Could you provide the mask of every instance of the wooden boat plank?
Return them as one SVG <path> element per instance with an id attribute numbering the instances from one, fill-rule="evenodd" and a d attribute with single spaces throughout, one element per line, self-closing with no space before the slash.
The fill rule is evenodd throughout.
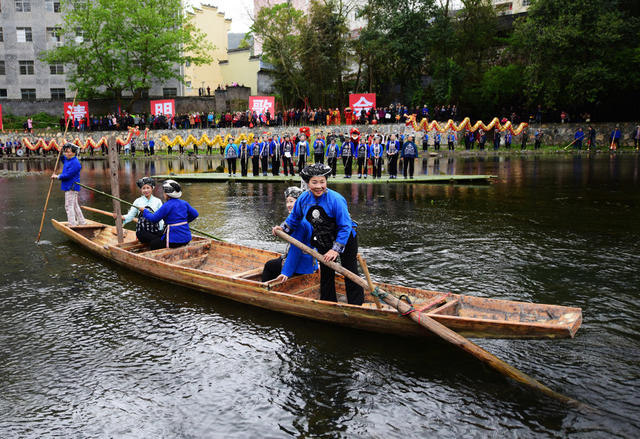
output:
<path id="1" fill-rule="evenodd" d="M 296 276 L 281 284 L 276 285 L 236 276 L 249 271 L 255 272 L 266 261 L 275 257 L 278 253 L 234 244 L 211 241 L 201 238 L 182 248 L 138 252 L 132 250 L 139 249 L 134 239 L 119 246 L 106 225 L 97 236 L 91 239 L 59 222 L 52 220 L 54 227 L 79 244 L 98 254 L 123 266 L 146 275 L 243 303 L 310 319 L 378 332 L 414 336 L 429 336 L 426 331 L 388 307 L 378 311 L 373 305 L 370 294 L 365 307 L 319 300 L 319 274 Z M 528 304 L 452 294 L 448 298 L 449 302 L 458 300 L 454 315 L 435 314 L 433 318 L 465 336 L 512 338 L 548 338 L 573 336 L 580 326 L 581 309 L 550 305 Z M 396 294 L 409 294 L 417 303 L 426 303 L 444 293 L 380 283 L 381 288 Z M 201 258 L 207 262 L 197 267 L 180 265 L 187 258 Z M 520 316 L 546 318 L 546 322 L 518 322 Z M 344 280 L 338 275 L 336 285 L 339 295 L 344 295 Z M 224 260 L 227 255 L 233 264 L 221 263 L 228 271 L 219 267 L 214 260 Z M 461 317 L 465 308 L 478 317 Z M 493 315 L 500 319 L 490 319 Z"/>

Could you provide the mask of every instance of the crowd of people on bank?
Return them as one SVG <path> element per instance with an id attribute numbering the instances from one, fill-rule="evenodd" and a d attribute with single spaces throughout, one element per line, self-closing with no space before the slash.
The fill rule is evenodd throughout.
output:
<path id="1" fill-rule="evenodd" d="M 281 162 L 284 174 L 292 173 L 295 164 L 300 170 L 311 157 L 317 163 L 326 160 L 334 168 L 339 158 L 347 165 L 358 166 L 360 175 L 366 175 L 366 163 L 370 163 L 376 176 L 382 158 L 387 158 L 391 169 L 394 165 L 393 155 L 404 156 L 404 145 L 411 141 L 416 144 L 416 135 L 393 134 L 385 135 L 377 131 L 362 137 L 357 129 L 353 127 L 352 132 L 358 133 L 358 137 L 354 139 L 353 134 L 328 131 L 326 136 L 322 131 L 312 138 L 305 130 L 286 132 L 276 136 L 266 131 L 250 142 L 244 139 L 236 142 L 233 137 L 227 138 L 227 144 L 219 146 L 219 153 L 226 159 L 230 159 L 232 174 L 239 162 L 242 175 L 247 175 L 249 162 L 256 163 L 253 167 L 255 176 L 260 172 L 266 174 L 267 165 L 263 163 Z M 493 150 L 517 148 L 524 150 L 532 140 L 534 151 L 541 148 L 545 133 L 542 128 L 531 129 L 527 127 L 517 136 L 510 131 L 491 130 L 486 131 L 481 128 L 474 131 L 467 129 L 460 132 L 449 130 L 442 132 L 435 130 L 419 133 L 417 142 L 421 144 L 422 151 L 456 150 L 456 145 L 464 145 L 464 151 L 493 149 Z M 138 154 L 153 156 L 159 146 L 166 150 L 167 154 L 214 154 L 214 146 L 206 145 L 202 150 L 195 143 L 189 149 L 184 145 L 157 145 L 154 135 L 144 136 L 131 136 L 128 142 L 117 143 L 118 153 L 134 157 Z M 23 145 L 24 136 L 10 134 L 5 137 L 0 135 L 0 156 L 22 156 L 55 154 L 55 150 L 45 151 L 41 149 L 33 151 Z M 564 149 L 571 147 L 578 150 L 598 148 L 594 126 L 590 124 L 586 131 L 580 126 L 575 133 L 572 140 Z M 623 135 L 618 124 L 608 135 L 608 144 L 602 145 L 612 150 L 618 150 Z M 640 124 L 630 133 L 636 150 L 640 150 Z M 102 143 L 99 149 L 87 147 L 85 152 L 92 156 L 99 152 L 103 155 L 107 154 L 106 144 Z M 275 164 L 272 169 L 279 169 L 279 165 Z M 416 158 L 420 153 L 416 147 Z M 32 138 L 31 143 L 35 144 L 36 140 Z M 360 171 L 364 166 L 365 172 Z"/>

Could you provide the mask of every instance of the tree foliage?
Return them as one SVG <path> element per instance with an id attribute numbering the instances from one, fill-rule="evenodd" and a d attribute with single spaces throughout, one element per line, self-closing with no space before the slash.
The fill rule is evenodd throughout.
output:
<path id="1" fill-rule="evenodd" d="M 211 62 L 212 58 L 208 54 L 213 48 L 205 41 L 202 33 L 194 27 L 183 11 L 180 0 L 70 0 L 62 3 L 64 22 L 62 30 L 63 45 L 44 53 L 41 57 L 43 61 L 51 63 L 63 63 L 69 66 L 67 78 L 82 97 L 112 96 L 120 103 L 124 90 L 133 95 L 129 102 L 129 108 L 154 81 L 164 82 L 173 79 L 184 81 L 179 67 L 188 62 L 197 65 Z"/>
<path id="2" fill-rule="evenodd" d="M 569 2 L 558 0 L 537 0 L 532 3 L 527 17 L 517 23 L 510 48 L 519 56 L 524 69 L 525 89 L 530 103 L 542 103 L 547 107 L 574 110 L 599 107 L 604 101 L 627 100 L 630 92 L 637 97 L 640 90 L 639 27 L 637 6 L 633 7 L 630 3 L 614 0 L 577 0 Z"/>

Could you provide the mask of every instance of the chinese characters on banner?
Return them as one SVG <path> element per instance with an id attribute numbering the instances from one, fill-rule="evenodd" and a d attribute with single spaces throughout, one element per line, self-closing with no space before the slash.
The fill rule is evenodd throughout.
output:
<path id="1" fill-rule="evenodd" d="M 85 118 L 89 113 L 89 109 L 88 102 L 77 102 L 75 107 L 72 102 L 65 102 L 63 108 L 64 112 L 65 124 L 70 117 L 73 120 L 80 120 Z"/>
<path id="2" fill-rule="evenodd" d="M 175 100 L 171 99 L 167 100 L 154 100 L 150 101 L 150 111 L 152 115 L 159 115 L 161 114 L 169 116 L 175 116 Z"/>
<path id="3" fill-rule="evenodd" d="M 274 96 L 249 96 L 249 108 L 251 111 L 255 111 L 257 115 L 261 115 L 269 111 L 271 120 L 274 118 L 275 98 Z"/>
<path id="4" fill-rule="evenodd" d="M 2 107 L 0 104 L 0 130 L 4 131 L 3 130 L 2 113 Z"/>
<path id="5" fill-rule="evenodd" d="M 369 110 L 376 107 L 376 93 L 368 93 L 366 94 L 349 94 L 349 105 L 353 111 L 354 117 L 359 117 L 362 110 L 368 111 Z"/>

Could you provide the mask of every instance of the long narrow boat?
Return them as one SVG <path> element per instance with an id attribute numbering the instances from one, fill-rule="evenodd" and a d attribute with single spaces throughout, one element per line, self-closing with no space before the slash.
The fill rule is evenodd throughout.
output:
<path id="1" fill-rule="evenodd" d="M 264 262 L 280 255 L 274 252 L 195 237 L 189 245 L 180 248 L 152 250 L 137 241 L 134 233 L 129 232 L 122 245 L 117 243 L 113 226 L 91 221 L 82 226 L 70 227 L 67 223 L 53 220 L 53 226 L 72 240 L 98 255 L 130 269 L 152 277 L 250 305 L 314 320 L 383 333 L 412 336 L 429 336 L 428 332 L 387 305 L 377 308 L 371 295 L 365 293 L 365 303 L 361 306 L 346 304 L 343 277 L 337 276 L 338 303 L 319 300 L 320 278 L 318 273 L 294 277 L 283 283 L 261 282 L 260 278 Z M 465 337 L 486 338 L 554 338 L 573 337 L 581 324 L 582 316 L 580 308 L 501 300 L 438 292 L 374 282 L 383 290 L 399 295 L 408 295 L 418 312 L 424 313 Z"/>

